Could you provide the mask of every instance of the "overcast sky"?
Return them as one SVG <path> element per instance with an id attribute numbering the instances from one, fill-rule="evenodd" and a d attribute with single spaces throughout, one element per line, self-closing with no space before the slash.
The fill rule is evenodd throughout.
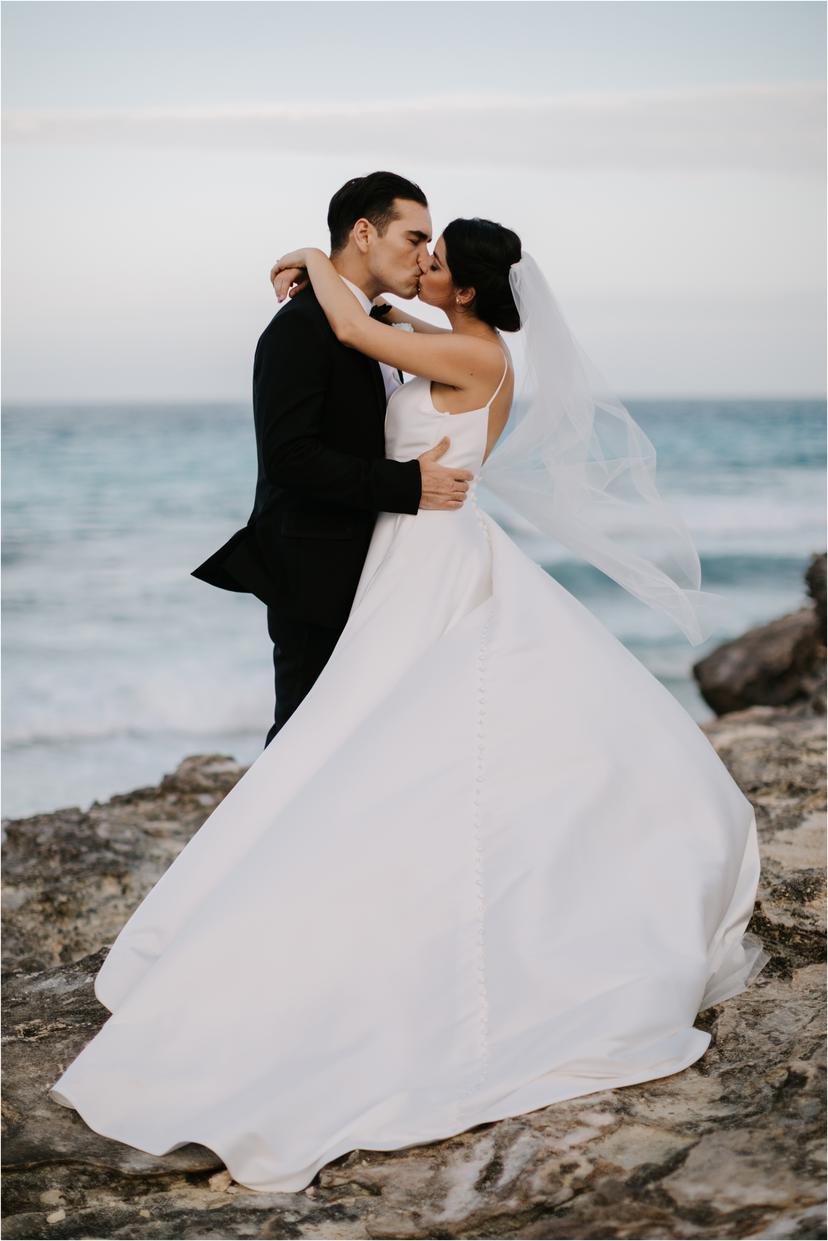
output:
<path id="1" fill-rule="evenodd" d="M 3 397 L 5 401 L 248 400 L 255 341 L 277 308 L 266 274 L 279 253 L 302 244 L 326 245 L 325 216 L 329 197 L 348 177 L 386 166 L 417 180 L 427 192 L 436 230 L 456 215 L 487 215 L 515 229 L 546 271 L 577 338 L 622 397 L 669 395 L 823 395 L 825 387 L 825 5 L 820 2 L 561 0 L 550 3 L 402 3 L 45 2 L 3 3 Z"/>

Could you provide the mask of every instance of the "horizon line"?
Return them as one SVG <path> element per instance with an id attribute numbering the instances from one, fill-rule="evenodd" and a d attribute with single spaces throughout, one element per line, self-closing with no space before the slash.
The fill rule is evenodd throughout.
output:
<path id="1" fill-rule="evenodd" d="M 248 397 L 138 397 L 121 396 L 112 398 L 105 397 L 60 399 L 31 397 L 19 398 L 3 398 L 0 402 L 0 409 L 16 407 L 34 407 L 69 408 L 77 406 L 154 406 L 161 405 L 208 406 L 246 405 L 252 408 L 252 400 Z M 618 395 L 622 401 L 670 401 L 674 400 L 697 401 L 781 401 L 788 400 L 828 402 L 828 391 L 820 393 L 799 393 L 787 391 L 764 393 L 689 393 L 673 392 Z"/>

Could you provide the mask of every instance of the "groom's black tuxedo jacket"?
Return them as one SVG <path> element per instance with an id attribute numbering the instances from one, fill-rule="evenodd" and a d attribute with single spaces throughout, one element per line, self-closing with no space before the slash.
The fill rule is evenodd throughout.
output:
<path id="1" fill-rule="evenodd" d="M 262 333 L 256 346 L 253 374 L 253 405 L 258 464 L 254 506 L 246 526 L 232 535 L 222 547 L 191 572 L 193 576 L 224 589 L 251 593 L 282 614 L 341 629 L 348 618 L 378 511 L 417 513 L 422 492 L 418 460 L 402 462 L 386 459 L 384 433 L 386 395 L 379 363 L 339 343 L 309 285 L 281 308 Z"/>

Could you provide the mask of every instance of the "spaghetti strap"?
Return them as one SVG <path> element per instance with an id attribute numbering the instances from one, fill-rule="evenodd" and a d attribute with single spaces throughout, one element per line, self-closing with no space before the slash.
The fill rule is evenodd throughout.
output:
<path id="1" fill-rule="evenodd" d="M 507 376 L 509 367 L 509 360 L 504 351 L 503 351 L 506 358 L 505 367 L 503 374 L 497 387 L 494 393 L 487 404 L 486 408 L 488 408 L 495 400 Z"/>

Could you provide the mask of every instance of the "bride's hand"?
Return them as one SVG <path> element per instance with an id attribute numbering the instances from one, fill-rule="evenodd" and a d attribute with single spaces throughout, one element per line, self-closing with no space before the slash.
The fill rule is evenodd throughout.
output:
<path id="1" fill-rule="evenodd" d="M 296 267 L 278 270 L 278 265 L 271 270 L 270 276 L 278 301 L 283 301 L 286 296 L 292 297 L 309 283 L 305 269 Z"/>
<path id="2" fill-rule="evenodd" d="M 284 254 L 272 267 L 270 273 L 270 279 L 277 297 L 281 303 L 287 295 L 292 296 L 307 285 L 308 279 L 305 272 L 306 264 L 306 253 L 305 248 Z"/>

